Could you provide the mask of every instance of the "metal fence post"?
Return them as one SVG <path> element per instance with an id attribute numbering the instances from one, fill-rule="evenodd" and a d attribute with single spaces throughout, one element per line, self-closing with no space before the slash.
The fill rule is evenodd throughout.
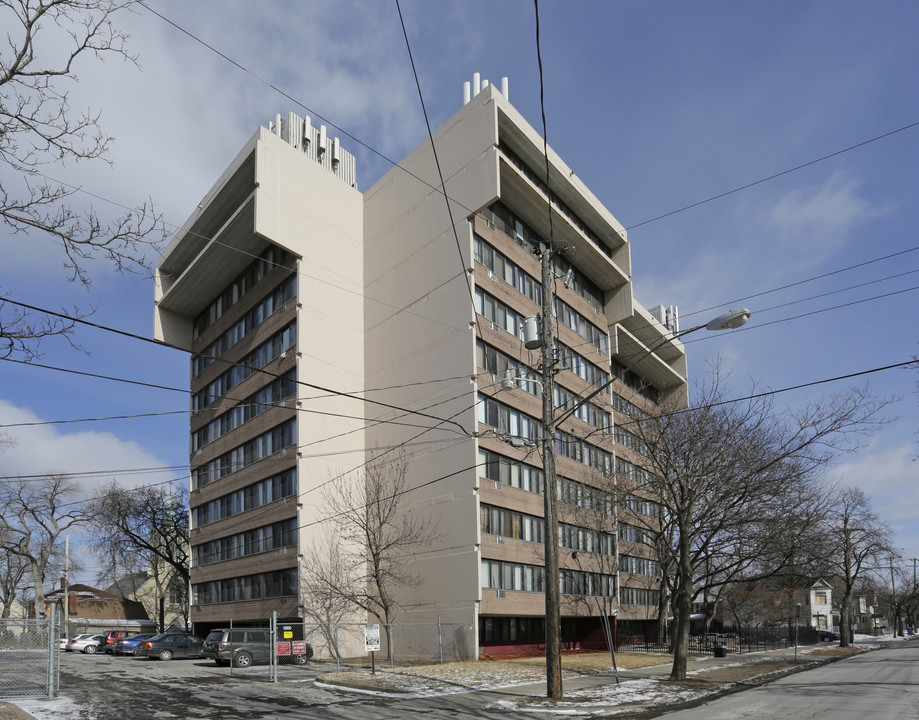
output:
<path id="1" fill-rule="evenodd" d="M 56 648 L 53 648 L 54 634 L 52 628 L 56 626 L 57 622 L 56 613 L 56 604 L 51 604 L 49 608 L 49 615 L 46 619 L 47 624 L 48 644 L 49 657 L 48 658 L 47 683 L 47 699 L 53 699 L 54 695 L 54 661 L 52 653 Z"/>
<path id="2" fill-rule="evenodd" d="M 442 630 L 441 617 L 442 616 L 438 615 L 438 621 L 437 625 L 438 629 L 438 639 L 440 660 L 440 664 L 444 664 L 443 655 L 443 643 Z"/>
<path id="3" fill-rule="evenodd" d="M 341 669 L 341 654 L 339 640 L 339 623 L 337 620 L 335 623 L 335 651 L 337 663 L 337 669 L 340 673 Z"/>
<path id="4" fill-rule="evenodd" d="M 269 636 L 271 644 L 270 659 L 270 666 L 269 670 L 270 682 L 278 683 L 278 667 L 277 644 L 277 611 L 272 611 L 270 622 L 270 629 Z"/>
<path id="5" fill-rule="evenodd" d="M 391 667 L 395 668 L 394 667 L 395 663 L 395 646 L 394 637 L 395 633 L 393 625 L 389 624 L 387 627 L 389 628 L 390 648 L 390 655 Z"/>

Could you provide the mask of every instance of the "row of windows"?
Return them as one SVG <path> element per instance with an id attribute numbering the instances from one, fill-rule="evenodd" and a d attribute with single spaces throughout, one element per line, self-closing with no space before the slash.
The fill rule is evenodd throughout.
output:
<path id="1" fill-rule="evenodd" d="M 505 331 L 523 341 L 523 325 L 525 317 L 482 289 L 476 287 L 475 294 L 475 311 Z M 579 335 L 589 342 L 601 353 L 608 354 L 608 336 L 606 332 L 590 322 L 582 315 L 560 299 L 556 299 L 556 306 L 555 310 L 558 320 L 573 330 Z"/>
<path id="2" fill-rule="evenodd" d="M 589 321 L 584 316 L 561 299 L 556 297 L 555 313 L 559 321 L 571 329 L 594 346 L 599 353 L 608 354 L 609 350 L 609 341 L 608 332 Z"/>
<path id="3" fill-rule="evenodd" d="M 638 453 L 644 455 L 648 455 L 647 447 L 645 443 L 631 433 L 621 427 L 617 426 L 614 431 L 614 438 L 617 443 Z"/>
<path id="4" fill-rule="evenodd" d="M 612 252 L 593 230 L 565 203 L 549 191 L 545 183 L 504 141 L 499 141 L 499 148 L 508 160 L 516 167 L 549 198 L 554 206 L 564 215 L 607 256 L 612 257 Z"/>
<path id="5" fill-rule="evenodd" d="M 626 506 L 634 513 L 657 519 L 660 516 L 661 506 L 657 503 L 653 501 L 630 494 L 626 499 Z"/>
<path id="6" fill-rule="evenodd" d="M 616 552 L 616 546 L 615 537 L 611 534 L 576 526 L 559 523 L 559 546 L 574 551 L 598 554 L 612 558 Z"/>
<path id="7" fill-rule="evenodd" d="M 293 418 L 254 438 L 211 461 L 192 470 L 194 488 L 198 489 L 283 450 L 296 443 L 296 418 Z"/>
<path id="8" fill-rule="evenodd" d="M 525 592 L 544 592 L 545 582 L 544 567 L 503 561 L 483 559 L 481 565 L 482 587 L 488 589 L 505 590 Z M 562 569 L 559 574 L 559 592 L 566 595 L 615 597 L 615 576 L 576 570 Z"/>
<path id="9" fill-rule="evenodd" d="M 614 512 L 614 500 L 611 494 L 599 488 L 565 478 L 558 477 L 558 495 L 559 501 L 572 506 L 588 509 L 604 515 L 611 516 Z"/>
<path id="10" fill-rule="evenodd" d="M 250 396 L 191 435 L 192 453 L 196 451 L 240 426 L 269 409 L 275 407 L 284 399 L 294 395 L 296 387 L 295 378 L 296 374 L 295 370 L 291 370 L 257 392 Z"/>
<path id="11" fill-rule="evenodd" d="M 478 365 L 497 377 L 500 382 L 509 370 L 512 377 L 519 379 L 516 386 L 539 398 L 542 398 L 542 385 L 534 381 L 541 380 L 541 374 L 519 361 L 478 339 L 476 344 Z M 567 347 L 560 345 L 561 366 L 570 370 L 583 379 L 593 384 L 601 384 L 608 381 L 609 375 Z M 575 412 L 576 416 L 602 429 L 608 428 L 611 424 L 611 415 L 597 406 L 586 403 Z M 580 400 L 578 395 L 556 383 L 555 404 L 560 410 Z"/>
<path id="12" fill-rule="evenodd" d="M 604 473 L 610 473 L 612 469 L 612 456 L 609 452 L 589 443 L 574 435 L 561 430 L 556 430 L 556 449 L 559 454 L 587 465 Z"/>
<path id="13" fill-rule="evenodd" d="M 611 413 L 590 402 L 586 402 L 577 407 L 572 415 L 607 433 L 611 430 L 612 420 Z M 561 385 L 555 384 L 555 402 L 558 409 L 564 411 L 576 406 L 583 399 L 577 394 Z"/>
<path id="14" fill-rule="evenodd" d="M 613 372 L 623 384 L 652 402 L 656 404 L 660 402 L 660 392 L 641 376 L 629 369 L 624 365 L 615 359 L 611 359 L 611 368 Z"/>
<path id="15" fill-rule="evenodd" d="M 209 404 L 227 393 L 269 362 L 277 358 L 296 344 L 296 323 L 293 322 L 280 331 L 214 380 L 207 387 L 193 395 L 192 402 L 193 411 L 198 412 Z"/>
<path id="16" fill-rule="evenodd" d="M 659 590 L 641 588 L 621 587 L 619 598 L 620 605 L 657 606 L 659 597 Z"/>
<path id="17" fill-rule="evenodd" d="M 199 527 L 261 507 L 269 503 L 297 495 L 297 472 L 293 468 L 216 499 L 192 509 L 194 526 Z"/>
<path id="18" fill-rule="evenodd" d="M 653 481 L 654 477 L 652 473 L 630 462 L 617 455 L 615 465 L 615 470 L 618 475 L 622 476 L 639 485 L 648 485 Z"/>
<path id="19" fill-rule="evenodd" d="M 507 306 L 502 302 L 479 288 L 475 289 L 475 309 L 478 314 L 483 316 L 497 327 L 506 331 L 520 340 L 524 340 L 523 333 L 523 327 L 524 317 Z"/>
<path id="20" fill-rule="evenodd" d="M 244 316 L 225 331 L 213 342 L 197 354 L 193 356 L 192 363 L 193 376 L 196 377 L 209 366 L 221 355 L 240 341 L 248 334 L 284 305 L 288 300 L 296 295 L 297 280 L 296 275 L 291 275 L 269 295 L 247 312 Z"/>
<path id="21" fill-rule="evenodd" d="M 542 470 L 491 451 L 479 449 L 478 453 L 481 476 L 493 481 L 540 495 L 544 494 L 545 483 Z M 557 492 L 559 501 L 570 505 L 593 510 L 610 516 L 614 515 L 614 500 L 611 494 L 601 489 L 560 476 L 557 480 Z M 655 544 L 654 535 L 651 531 L 623 523 L 619 523 L 619 539 L 651 546 Z M 659 504 L 631 494 L 627 496 L 625 504 L 633 512 L 654 518 L 659 517 Z"/>
<path id="22" fill-rule="evenodd" d="M 661 577 L 661 569 L 660 565 L 657 561 L 647 558 L 625 555 L 620 555 L 619 560 L 619 571 L 652 577 Z"/>
<path id="23" fill-rule="evenodd" d="M 542 305 L 542 289 L 541 282 L 532 277 L 477 235 L 474 235 L 474 249 L 475 259 L 490 270 L 494 275 L 503 280 L 538 305 Z"/>
<path id="24" fill-rule="evenodd" d="M 225 537 L 193 547 L 193 562 L 195 566 L 200 566 L 297 545 L 297 522 L 295 518 L 286 520 Z"/>
<path id="25" fill-rule="evenodd" d="M 481 504 L 480 509 L 481 531 L 484 533 L 536 543 L 544 543 L 544 518 L 485 504 Z"/>
<path id="26" fill-rule="evenodd" d="M 635 420 L 643 421 L 650 418 L 649 414 L 620 395 L 614 392 L 612 395 L 612 403 L 615 410 Z"/>
<path id="27" fill-rule="evenodd" d="M 476 340 L 478 366 L 486 370 L 496 376 L 500 383 L 509 369 L 511 376 L 518 379 L 517 386 L 540 399 L 542 395 L 541 384 L 533 381 L 541 379 L 541 375 L 532 369 L 495 348 L 486 344 L 481 340 Z"/>
<path id="28" fill-rule="evenodd" d="M 539 468 L 513 460 L 505 456 L 480 448 L 478 453 L 481 476 L 504 485 L 521 489 L 539 495 L 544 495 L 545 488 L 543 471 Z"/>
<path id="29" fill-rule="evenodd" d="M 557 343 L 557 354 L 560 366 L 569 370 L 595 387 L 599 387 L 609 382 L 610 374 L 578 353 L 561 343 Z"/>
<path id="30" fill-rule="evenodd" d="M 211 302 L 209 306 L 196 317 L 193 323 L 193 335 L 195 339 L 216 321 L 248 292 L 269 272 L 277 266 L 290 266 L 293 256 L 281 247 L 272 246 L 267 249 L 253 262 Z"/>
<path id="31" fill-rule="evenodd" d="M 618 526 L 618 535 L 620 540 L 655 547 L 655 537 L 654 533 L 646 529 L 620 522 Z"/>
<path id="32" fill-rule="evenodd" d="M 296 568 L 196 584 L 193 587 L 193 604 L 209 604 L 296 596 L 298 592 L 298 576 Z"/>
<path id="33" fill-rule="evenodd" d="M 541 421 L 495 400 L 490 397 L 480 394 L 477 405 L 477 420 L 511 436 L 531 440 L 535 442 L 539 440 L 541 433 Z"/>

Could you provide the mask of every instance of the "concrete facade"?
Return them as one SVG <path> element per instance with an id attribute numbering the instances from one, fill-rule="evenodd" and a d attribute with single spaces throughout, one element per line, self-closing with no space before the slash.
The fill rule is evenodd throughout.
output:
<path id="1" fill-rule="evenodd" d="M 635 514 L 653 515 L 653 498 L 632 498 L 610 514 L 606 532 L 585 524 L 582 512 L 616 474 L 641 472 L 641 448 L 629 438 L 627 424 L 665 398 L 687 398 L 684 348 L 668 329 L 632 298 L 630 254 L 625 229 L 550 148 L 548 187 L 542 139 L 493 85 L 484 88 L 435 132 L 433 140 L 449 200 L 449 211 L 428 139 L 363 194 L 315 149 L 319 140 L 291 116 L 255 133 L 160 259 L 157 277 L 156 337 L 192 351 L 192 469 L 193 621 L 204 626 L 263 620 L 275 609 L 282 618 L 296 619 L 308 601 L 296 583 L 298 559 L 328 529 L 318 489 L 392 448 L 408 462 L 403 510 L 436 526 L 437 538 L 403 558 L 420 583 L 398 589 L 399 622 L 446 622 L 471 628 L 480 652 L 540 644 L 544 611 L 541 575 L 542 467 L 536 440 L 541 412 L 537 371 L 542 353 L 524 348 L 522 321 L 540 313 L 540 243 L 570 247 L 557 266 L 557 405 L 562 409 L 605 383 L 608 388 L 560 426 L 558 463 L 563 581 L 563 641 L 585 647 L 597 639 L 595 594 L 612 594 L 620 621 L 648 622 L 657 616 L 655 564 Z M 250 507 L 245 494 L 259 495 L 266 480 L 294 477 L 295 493 Z M 237 405 L 267 402 L 273 405 L 249 417 Z M 501 383 L 507 370 L 525 378 L 508 390 Z M 256 371 L 231 370 L 259 360 Z M 233 411 L 246 422 L 221 421 Z M 363 402 L 340 392 L 362 395 L 376 403 Z"/>

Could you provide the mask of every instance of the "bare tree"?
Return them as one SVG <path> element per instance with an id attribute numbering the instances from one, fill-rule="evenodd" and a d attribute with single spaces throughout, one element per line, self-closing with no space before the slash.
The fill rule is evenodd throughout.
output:
<path id="1" fill-rule="evenodd" d="M 2 610 L 0 617 L 5 619 L 10 617 L 13 604 L 21 593 L 23 580 L 29 569 L 29 563 L 25 557 L 15 554 L 10 550 L 4 537 L 0 533 L 0 603 Z"/>
<path id="2" fill-rule="evenodd" d="M 63 535 L 89 523 L 95 514 L 76 501 L 78 486 L 65 475 L 51 474 L 37 480 L 22 479 L 0 481 L 0 538 L 4 543 L 4 550 L 28 563 L 34 587 L 36 612 L 44 612 L 44 587 L 48 573 L 59 561 L 60 542 Z"/>
<path id="3" fill-rule="evenodd" d="M 725 403 L 717 368 L 688 411 L 671 408 L 654 418 L 632 424 L 629 429 L 645 446 L 647 472 L 628 479 L 663 506 L 663 536 L 673 539 L 662 562 L 673 567 L 674 659 L 670 679 L 685 680 L 692 603 L 703 588 L 715 593 L 732 580 L 761 578 L 787 567 L 800 552 L 794 543 L 796 515 L 809 522 L 815 516 L 810 512 L 799 515 L 798 511 L 814 502 L 824 469 L 839 452 L 856 448 L 859 435 L 879 425 L 878 415 L 883 405 L 862 388 L 812 403 L 797 412 L 775 413 L 769 394 L 745 402 Z"/>
<path id="4" fill-rule="evenodd" d="M 332 580 L 345 578 L 348 573 L 348 561 L 342 550 L 341 542 L 337 531 L 333 531 L 329 535 L 318 540 L 304 555 L 300 571 L 300 579 L 303 596 L 310 599 L 304 606 L 304 613 L 306 618 L 318 624 L 323 635 L 326 647 L 333 658 L 340 658 L 340 651 L 338 639 L 335 633 L 335 625 L 344 619 L 353 606 L 349 598 L 340 591 L 340 585 Z"/>
<path id="5" fill-rule="evenodd" d="M 404 455 L 394 459 L 380 458 L 372 461 L 361 470 L 330 485 L 324 495 L 325 507 L 337 526 L 340 545 L 335 562 L 315 565 L 308 576 L 310 587 L 320 590 L 320 602 L 325 595 L 327 605 L 332 598 L 345 601 L 350 608 L 358 608 L 375 617 L 386 627 L 390 658 L 392 651 L 391 625 L 399 609 L 398 593 L 418 586 L 420 578 L 412 569 L 412 556 L 418 549 L 432 543 L 440 535 L 428 518 L 412 510 L 406 501 L 406 473 L 408 461 Z"/>
<path id="6" fill-rule="evenodd" d="M 113 481 L 97 503 L 99 510 L 94 522 L 92 547 L 103 563 L 103 572 L 113 578 L 125 573 L 145 571 L 152 577 L 157 589 L 157 601 L 160 626 L 165 625 L 164 606 L 172 588 L 188 588 L 190 576 L 190 540 L 188 507 L 184 500 L 185 494 L 174 492 L 172 488 L 157 487 L 125 488 Z M 187 626 L 189 618 L 189 604 L 186 597 L 179 603 L 182 617 Z"/>
<path id="7" fill-rule="evenodd" d="M 0 219 L 11 233 L 27 238 L 35 234 L 52 239 L 63 251 L 64 265 L 73 281 L 90 284 L 87 261 L 97 258 L 109 260 L 120 271 L 147 272 L 146 249 L 165 238 L 163 224 L 149 202 L 116 218 L 103 218 L 91 206 L 81 209 L 72 204 L 77 189 L 48 178 L 45 169 L 86 160 L 107 161 L 113 140 L 100 129 L 98 112 L 73 113 L 69 100 L 69 87 L 77 81 L 77 67 L 84 58 L 116 56 L 135 63 L 126 48 L 127 35 L 117 29 L 112 20 L 117 14 L 139 4 L 139 0 L 0 0 L 0 24 L 4 29 L 4 43 L 0 44 L 0 170 Z M 74 322 L 35 312 L 27 308 L 0 302 L 0 356 L 20 355 L 34 358 L 39 340 L 50 335 L 70 335 Z"/>
<path id="8" fill-rule="evenodd" d="M 840 603 L 840 646 L 847 647 L 855 639 L 851 637 L 852 619 L 852 598 L 860 581 L 869 569 L 884 565 L 894 553 L 892 547 L 892 531 L 871 508 L 869 498 L 859 488 L 845 487 L 838 491 L 829 506 L 831 516 L 826 528 L 828 569 L 842 581 L 843 593 Z"/>

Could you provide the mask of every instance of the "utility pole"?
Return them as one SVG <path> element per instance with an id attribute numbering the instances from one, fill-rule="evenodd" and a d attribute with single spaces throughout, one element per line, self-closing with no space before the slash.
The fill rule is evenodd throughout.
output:
<path id="1" fill-rule="evenodd" d="M 557 489 L 555 442 L 554 376 L 555 372 L 554 280 L 553 259 L 555 248 L 548 244 L 543 244 L 541 255 L 542 305 L 542 385 L 543 465 L 545 482 L 544 499 L 545 595 L 545 633 L 547 688 L 547 699 L 559 700 L 563 697 L 561 655 L 560 600 L 558 546 L 558 521 L 556 513 Z"/>
<path id="2" fill-rule="evenodd" d="M 894 619 L 893 617 L 894 624 L 893 633 L 895 638 L 900 635 L 899 626 L 899 609 L 897 600 L 895 584 L 894 561 L 893 556 L 890 559 L 890 570 L 891 574 L 893 607 Z"/>

